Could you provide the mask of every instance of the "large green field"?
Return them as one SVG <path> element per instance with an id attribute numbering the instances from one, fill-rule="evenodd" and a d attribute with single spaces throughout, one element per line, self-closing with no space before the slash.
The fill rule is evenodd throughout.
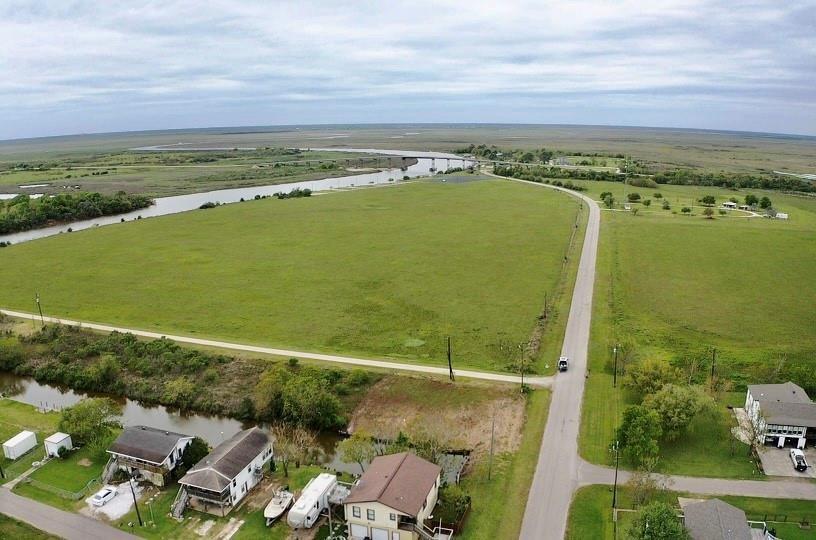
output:
<path id="1" fill-rule="evenodd" d="M 609 463 L 607 449 L 624 408 L 635 401 L 626 391 L 612 388 L 612 346 L 621 342 L 634 344 L 634 358 L 662 357 L 685 371 L 690 359 L 698 359 L 698 373 L 691 378 L 704 384 L 711 367 L 712 348 L 717 348 L 717 374 L 733 382 L 735 392 L 723 397 L 715 421 L 703 417 L 692 425 L 693 434 L 665 447 L 659 468 L 667 472 L 705 476 L 753 477 L 756 471 L 743 457 L 746 452 L 733 449 L 728 431 L 733 421 L 725 406 L 742 404 L 744 384 L 793 378 L 805 386 L 814 382 L 808 375 L 816 366 L 816 316 L 811 305 L 816 293 L 816 282 L 809 278 L 816 269 L 816 199 L 769 192 L 754 192 L 757 196 L 769 195 L 778 211 L 790 212 L 790 221 L 742 217 L 746 213 L 715 214 L 715 220 L 704 219 L 698 199 L 707 194 L 716 195 L 718 205 L 732 196 L 742 200 L 747 192 L 713 188 L 663 185 L 653 190 L 603 182 L 581 182 L 596 199 L 603 190 L 613 192 L 622 201 L 624 188 L 652 199 L 651 207 L 640 206 L 637 215 L 616 210 L 603 210 L 590 353 L 590 370 L 581 427 L 582 455 L 593 462 Z M 664 211 L 653 193 L 660 192 L 673 208 Z M 694 203 L 693 215 L 685 216 L 678 210 Z"/>
<path id="2" fill-rule="evenodd" d="M 515 360 L 516 345 L 528 339 L 544 304 L 544 295 L 558 287 L 567 245 L 579 211 L 578 203 L 566 194 L 499 180 L 446 183 L 438 180 L 286 200 L 269 199 L 116 225 L 14 245 L 1 253 L 0 280 L 15 286 L 0 289 L 0 306 L 33 311 L 35 291 L 40 294 L 44 311 L 52 315 L 267 345 L 437 363 L 444 362 L 445 336 L 452 336 L 454 365 L 502 370 Z"/>

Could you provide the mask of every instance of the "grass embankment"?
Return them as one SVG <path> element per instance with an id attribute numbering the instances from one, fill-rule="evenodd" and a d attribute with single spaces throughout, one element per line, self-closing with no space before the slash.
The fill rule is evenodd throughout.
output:
<path id="1" fill-rule="evenodd" d="M 663 186 L 653 189 L 627 187 L 654 201 L 648 209 L 639 204 L 639 214 L 603 211 L 590 348 L 590 371 L 584 401 L 580 446 L 583 457 L 597 463 L 611 463 L 608 447 L 624 408 L 636 400 L 624 389 L 619 375 L 617 390 L 612 387 L 613 344 L 628 341 L 634 343 L 635 358 L 657 357 L 667 360 L 688 374 L 689 360 L 699 360 L 694 381 L 706 385 L 711 365 L 711 347 L 717 347 L 717 375 L 733 381 L 735 392 L 721 397 L 715 417 L 701 417 L 694 422 L 689 433 L 675 442 L 662 444 L 660 471 L 701 476 L 754 477 L 754 467 L 746 460 L 746 446 L 732 442 L 728 429 L 734 424 L 726 405 L 742 405 L 744 384 L 792 379 L 807 387 L 813 384 L 816 318 L 809 299 L 816 297 L 816 282 L 806 279 L 816 268 L 816 200 L 767 192 L 779 210 L 791 212 L 790 221 L 737 217 L 738 212 L 711 220 L 704 219 L 698 202 L 691 217 L 671 213 L 708 193 L 717 196 L 718 204 L 734 195 L 741 199 L 749 191 L 735 192 L 714 188 Z M 609 190 L 622 200 L 624 187 L 620 184 L 584 182 L 594 197 Z M 672 210 L 662 210 L 653 192 L 660 191 L 671 202 Z"/>
<path id="2" fill-rule="evenodd" d="M 745 511 L 747 519 L 751 521 L 767 521 L 769 528 L 776 529 L 777 536 L 786 540 L 816 540 L 816 530 L 799 528 L 798 522 L 806 519 L 812 521 L 816 514 L 812 501 L 780 499 L 766 499 L 747 497 L 721 496 L 720 499 Z M 600 540 L 615 540 L 612 507 L 612 488 L 608 486 L 593 485 L 584 487 L 576 492 L 570 510 L 567 536 L 567 540 L 582 540 L 588 538 Z M 635 512 L 618 512 L 617 539 L 628 538 L 626 531 L 636 516 Z M 657 499 L 677 507 L 679 514 L 678 496 L 692 498 L 712 498 L 668 491 L 658 494 Z M 633 508 L 631 494 L 627 488 L 620 487 L 618 491 L 618 508 Z"/>
<path id="3" fill-rule="evenodd" d="M 37 529 L 27 524 L 1 514 L 0 515 L 0 538 L 19 540 L 48 540 L 58 538 Z"/>
<path id="4" fill-rule="evenodd" d="M 386 157 L 380 157 L 379 161 L 367 160 L 365 155 L 354 153 L 315 151 L 302 152 L 280 148 L 271 148 L 252 151 L 172 152 L 70 153 L 53 157 L 44 155 L 37 159 L 24 162 L 0 163 L 0 193 L 39 193 L 54 194 L 77 190 L 114 194 L 121 190 L 158 197 L 213 190 L 303 181 L 358 174 L 366 167 L 398 167 L 404 164 L 400 157 L 389 162 Z M 326 160 L 348 158 L 348 162 L 303 163 L 302 160 Z M 41 187 L 25 189 L 17 186 L 47 184 Z"/>
<path id="5" fill-rule="evenodd" d="M 503 370 L 515 361 L 515 345 L 528 340 L 543 307 L 544 294 L 557 286 L 562 270 L 562 261 L 579 206 L 567 194 L 496 180 L 453 184 L 430 182 L 289 200 L 265 200 L 118 225 L 16 245 L 4 250 L 0 280 L 18 285 L 0 291 L 0 305 L 32 311 L 32 290 L 39 291 L 44 311 L 52 315 L 267 345 L 392 358 L 430 364 L 445 364 L 445 336 L 452 336 L 454 366 Z M 61 260 L 61 271 L 55 274 L 50 261 Z"/>

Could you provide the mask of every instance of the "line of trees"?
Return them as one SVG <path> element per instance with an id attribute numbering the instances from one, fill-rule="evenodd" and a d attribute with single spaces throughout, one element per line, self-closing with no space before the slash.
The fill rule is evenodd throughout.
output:
<path id="1" fill-rule="evenodd" d="M 0 207 L 0 234 L 8 234 L 43 227 L 55 223 L 62 223 L 124 213 L 150 206 L 154 201 L 148 197 L 121 192 L 110 196 L 97 193 L 64 193 L 53 196 L 47 196 L 37 199 L 32 199 L 27 195 L 20 195 L 3 203 Z"/>

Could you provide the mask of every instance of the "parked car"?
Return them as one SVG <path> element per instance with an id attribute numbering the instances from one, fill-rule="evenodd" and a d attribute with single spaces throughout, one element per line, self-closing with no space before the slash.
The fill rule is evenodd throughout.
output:
<path id="1" fill-rule="evenodd" d="M 99 507 L 103 506 L 109 501 L 114 498 L 116 494 L 116 490 L 106 487 L 97 492 L 92 498 L 92 504 Z"/>
<path id="2" fill-rule="evenodd" d="M 794 468 L 798 471 L 805 471 L 808 467 L 804 454 L 801 450 L 797 449 L 790 449 L 790 457 Z"/>
<path id="3" fill-rule="evenodd" d="M 558 365 L 558 370 L 562 372 L 563 372 L 567 371 L 568 367 L 568 357 L 564 356 L 563 356 L 559 358 Z"/>

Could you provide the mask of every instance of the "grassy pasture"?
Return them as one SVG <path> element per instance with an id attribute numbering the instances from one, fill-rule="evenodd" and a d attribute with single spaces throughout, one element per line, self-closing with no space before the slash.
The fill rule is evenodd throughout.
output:
<path id="1" fill-rule="evenodd" d="M 579 204 L 567 195 L 497 179 L 457 184 L 423 182 L 281 201 L 269 199 L 112 226 L 15 245 L 3 250 L 0 280 L 16 285 L 0 290 L 0 305 L 32 311 L 34 291 L 39 291 L 44 311 L 50 314 L 135 327 L 276 346 L 374 356 L 436 364 L 444 363 L 445 336 L 453 336 L 454 365 L 503 370 L 512 359 L 503 358 L 498 345 L 527 341 L 542 308 L 545 292 L 555 290 Z"/>
<path id="2" fill-rule="evenodd" d="M 0 515 L 0 538 L 4 538 L 18 540 L 43 540 L 56 539 L 56 537 L 37 529 L 27 524 L 1 514 Z"/>
<path id="3" fill-rule="evenodd" d="M 653 192 L 659 191 L 671 202 L 673 211 L 709 193 L 717 197 L 717 205 L 733 196 L 741 200 L 747 192 L 713 188 L 663 185 L 656 189 L 626 188 L 654 201 L 649 209 L 638 203 L 639 214 L 603 210 L 590 349 L 590 373 L 583 411 L 580 448 L 585 459 L 606 464 L 611 459 L 607 449 L 624 408 L 635 401 L 626 391 L 612 388 L 612 347 L 616 342 L 631 340 L 636 344 L 636 357 L 662 357 L 680 366 L 689 358 L 705 359 L 697 380 L 702 383 L 710 369 L 711 347 L 717 347 L 717 373 L 734 381 L 736 391 L 744 384 L 769 380 L 777 368 L 816 367 L 813 360 L 816 349 L 816 315 L 812 309 L 812 298 L 816 297 L 816 282 L 809 278 L 816 265 L 816 200 L 777 193 L 754 192 L 757 196 L 769 195 L 777 209 L 791 213 L 790 221 L 737 217 L 737 212 L 710 220 L 703 218 L 698 202 L 691 217 L 662 210 Z M 734 451 L 728 431 L 733 422 L 724 405 L 740 405 L 744 398 L 742 391 L 724 396 L 716 422 L 701 418 L 692 425 L 693 434 L 663 448 L 660 469 L 666 472 L 695 475 L 752 478 L 756 473 L 744 457 L 743 445 Z M 612 191 L 616 199 L 623 200 L 624 185 L 604 182 L 581 182 L 596 199 L 602 191 Z"/>

